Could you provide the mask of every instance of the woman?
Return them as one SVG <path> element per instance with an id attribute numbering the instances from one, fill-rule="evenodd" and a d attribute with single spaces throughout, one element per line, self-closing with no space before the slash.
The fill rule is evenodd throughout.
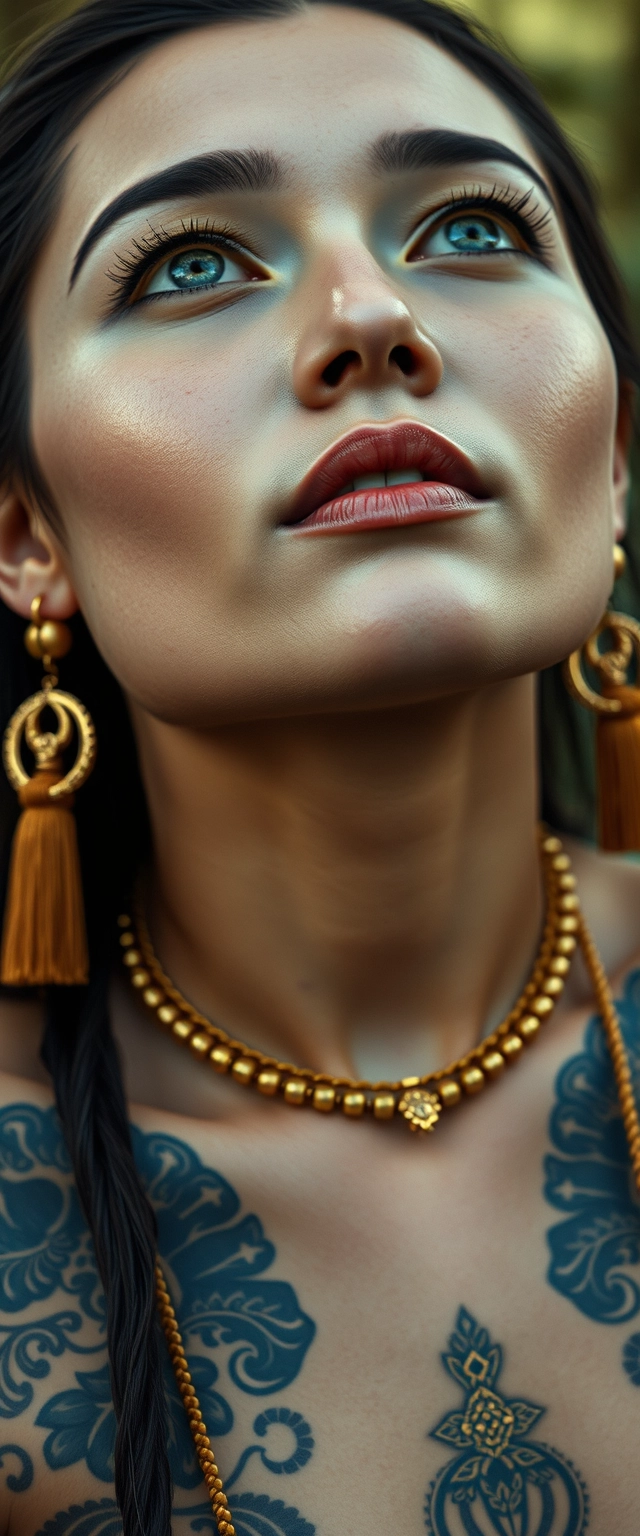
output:
<path id="1" fill-rule="evenodd" d="M 76 799 L 90 946 L 89 986 L 7 987 L 2 1005 L 2 1511 L 12 1534 L 117 1531 L 214 1530 L 257 1536 L 372 1536 L 376 1531 L 624 1536 L 637 1532 L 638 1212 L 616 1090 L 587 968 L 572 956 L 579 921 L 567 858 L 538 828 L 536 675 L 572 654 L 598 625 L 614 582 L 614 544 L 624 535 L 631 390 L 639 369 L 584 175 L 529 83 L 470 23 L 424 0 L 331 4 L 270 0 L 97 0 L 48 33 L 12 76 L 2 102 L 3 375 L 0 570 L 8 662 L 4 719 L 40 684 L 21 642 L 31 614 L 31 647 L 96 719 L 98 766 Z M 576 842 L 571 849 L 582 906 L 617 998 L 632 1062 L 639 1043 L 639 869 Z M 554 939 L 512 1024 L 520 1063 L 489 1085 L 509 1056 L 489 1041 L 532 977 L 547 894 Z M 177 1316 L 189 1377 L 165 1306 L 176 1380 L 155 1311 L 156 1251 Z M 562 829 L 572 825 L 544 742 L 544 805 Z M 430 1093 L 412 1087 L 475 1048 L 475 1056 Z M 130 900 L 140 870 L 137 900 L 165 975 L 159 978 Z M 76 943 L 80 923 L 46 911 L 42 917 Z M 19 937 L 33 914 L 13 881 Z"/>

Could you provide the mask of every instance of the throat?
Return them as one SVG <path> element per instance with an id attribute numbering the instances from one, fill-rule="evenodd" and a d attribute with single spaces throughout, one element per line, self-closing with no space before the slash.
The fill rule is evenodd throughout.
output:
<path id="1" fill-rule="evenodd" d="M 481 705 L 472 697 L 416 708 L 337 719 L 269 723 L 193 736 L 153 720 L 136 720 L 157 853 L 147 884 L 147 912 L 156 952 L 183 992 L 209 1018 L 253 1047 L 316 1071 L 375 1079 L 426 1073 L 461 1054 L 493 1027 L 518 994 L 538 944 L 543 906 L 537 842 L 533 691 L 526 679 L 496 687 Z"/>

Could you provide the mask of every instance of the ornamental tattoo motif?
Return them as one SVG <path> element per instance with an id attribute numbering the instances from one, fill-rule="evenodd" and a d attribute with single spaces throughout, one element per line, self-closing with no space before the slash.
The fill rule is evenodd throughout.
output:
<path id="1" fill-rule="evenodd" d="M 560 1453 L 540 1441 L 529 1439 L 529 1432 L 547 1410 L 525 1399 L 507 1399 L 497 1389 L 503 1361 L 502 1349 L 464 1307 L 460 1308 L 446 1353 L 441 1357 L 446 1371 L 463 1393 L 463 1406 L 447 1414 L 429 1434 L 459 1452 L 442 1468 L 428 1489 L 425 1511 L 426 1529 L 430 1536 L 484 1536 L 488 1531 L 500 1536 L 582 1536 L 588 1526 L 588 1495 L 578 1471 Z"/>
<path id="2" fill-rule="evenodd" d="M 66 1353 L 79 1357 L 74 1386 L 47 1398 L 36 1415 L 45 1461 L 53 1471 L 84 1462 L 97 1481 L 112 1485 L 115 1425 L 104 1342 L 104 1302 L 90 1239 L 80 1212 L 68 1158 L 55 1112 L 20 1103 L 0 1113 L 0 1418 L 18 1420 L 33 1402 L 35 1387 L 50 1375 L 52 1361 Z M 302 1311 L 291 1284 L 267 1275 L 277 1255 L 257 1216 L 241 1212 L 239 1196 L 222 1176 L 206 1166 L 184 1142 L 162 1133 L 144 1134 L 133 1127 L 135 1158 L 157 1216 L 160 1253 L 177 1307 L 191 1371 L 209 1430 L 218 1441 L 234 1426 L 234 1398 L 265 1397 L 287 1390 L 297 1378 L 315 1334 L 315 1323 Z M 265 1407 L 252 1422 L 255 1441 L 245 1447 L 227 1481 L 237 1536 L 314 1536 L 315 1528 L 285 1500 L 246 1490 L 245 1469 L 259 1465 L 271 1476 L 291 1477 L 305 1466 L 315 1450 L 311 1428 L 300 1413 L 282 1404 Z M 175 1490 L 197 1489 L 202 1478 L 168 1358 L 165 1362 L 169 1457 Z M 117 1536 L 121 1522 L 112 1496 L 64 1510 L 42 1528 L 47 1536 Z M 27 1490 L 34 1478 L 29 1453 L 12 1441 L 0 1447 L 0 1475 L 14 1494 Z M 214 1532 L 210 1505 L 175 1508 L 174 1514 L 189 1518 L 193 1532 Z M 25 1323 L 24 1312 L 55 1297 L 58 1306 L 47 1316 Z M 87 1319 L 94 1325 L 90 1343 L 85 1343 Z"/>
<path id="3" fill-rule="evenodd" d="M 548 1282 L 587 1317 L 600 1324 L 626 1325 L 640 1314 L 640 1207 L 632 1173 L 610 1059 L 599 1018 L 593 1017 L 586 1028 L 583 1050 L 564 1064 L 556 1080 L 556 1099 L 548 1128 L 553 1151 L 545 1160 L 545 1198 L 563 1217 L 548 1232 L 550 1255 Z M 640 970 L 634 970 L 627 979 L 622 998 L 616 1003 L 633 1073 L 636 1095 L 640 1095 Z M 622 1345 L 622 1364 L 631 1383 L 640 1386 L 640 1333 L 634 1332 Z"/>

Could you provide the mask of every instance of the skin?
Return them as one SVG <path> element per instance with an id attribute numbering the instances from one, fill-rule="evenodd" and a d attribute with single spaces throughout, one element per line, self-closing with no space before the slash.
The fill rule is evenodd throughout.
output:
<path id="1" fill-rule="evenodd" d="M 156 946 L 168 971 L 200 1008 L 255 1045 L 321 1070 L 390 1077 L 427 1070 L 462 1052 L 505 1013 L 524 980 L 537 943 L 542 905 L 536 839 L 535 673 L 579 646 L 603 612 L 612 584 L 612 544 L 625 525 L 627 418 L 619 409 L 612 352 L 577 275 L 561 224 L 550 209 L 545 263 L 527 255 L 407 261 L 409 238 L 453 190 L 532 187 L 526 173 L 494 163 L 380 176 L 370 167 L 368 148 L 384 132 L 434 126 L 496 138 L 543 173 L 519 127 L 488 90 L 445 54 L 394 21 L 319 5 L 290 19 L 204 30 L 153 49 L 86 118 L 76 134 L 57 220 L 38 262 L 29 298 L 33 446 L 61 518 L 56 530 L 11 486 L 0 511 L 0 595 L 24 617 L 40 592 L 46 617 L 65 618 L 79 607 L 130 703 L 156 844 L 147 897 Z M 554 1073 L 579 1044 L 591 1001 L 579 964 L 555 1024 L 519 1076 L 441 1128 L 427 1158 L 403 1133 L 300 1117 L 212 1079 L 151 1027 L 116 979 L 113 1017 L 138 1123 L 171 1128 L 240 1188 L 247 1208 L 258 1208 L 323 1339 L 305 1378 L 304 1407 L 322 1433 L 322 1452 L 306 1474 L 305 1513 L 324 1532 L 396 1528 L 419 1536 L 421 1492 L 444 1458 L 423 1436 L 452 1400 L 437 1361 L 460 1295 L 517 1354 L 523 1392 L 552 1404 L 544 1436 L 583 1467 L 592 1491 L 594 1536 L 633 1536 L 629 1474 L 637 1425 L 610 1430 L 624 1386 L 610 1345 L 546 1289 L 540 1170 Z M 474 517 L 374 534 L 305 537 L 279 525 L 296 485 L 321 453 L 354 426 L 409 419 L 434 427 L 473 459 L 489 495 Z M 102 324 L 117 262 L 152 225 L 172 229 L 196 216 L 239 225 L 259 278 L 232 302 L 168 300 Z M 175 200 L 129 216 L 96 245 L 69 294 L 72 259 L 95 216 L 122 190 L 166 165 L 208 150 L 269 148 L 287 168 L 281 188 Z M 610 974 L 619 980 L 638 955 L 637 870 L 576 850 L 583 899 Z M 33 1005 L 4 1005 L 3 1098 L 51 1102 L 38 1054 L 39 1016 Z M 79 1472 L 65 1486 L 43 1477 L 21 1530 L 96 1490 Z M 346 349 L 356 360 L 332 388 L 322 374 Z M 413 371 L 402 373 L 390 354 L 408 347 Z M 526 1319 L 546 1330 L 544 1361 Z"/>

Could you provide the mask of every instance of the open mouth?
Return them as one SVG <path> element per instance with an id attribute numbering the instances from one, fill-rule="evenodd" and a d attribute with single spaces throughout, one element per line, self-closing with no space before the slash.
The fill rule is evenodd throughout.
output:
<path id="1" fill-rule="evenodd" d="M 340 440 L 317 461 L 299 487 L 283 524 L 299 533 L 354 532 L 428 522 L 470 514 L 486 503 L 488 494 L 473 463 L 453 443 L 419 423 L 408 421 L 359 428 Z"/>

